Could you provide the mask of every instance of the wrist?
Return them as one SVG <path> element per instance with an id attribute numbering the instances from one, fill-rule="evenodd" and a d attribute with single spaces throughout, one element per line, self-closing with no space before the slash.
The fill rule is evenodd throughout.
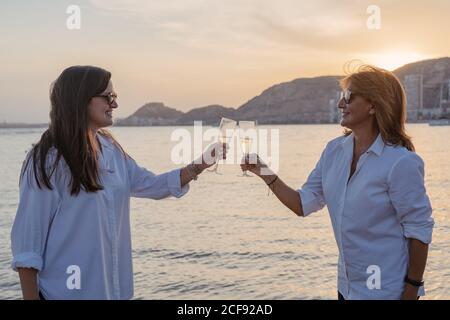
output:
<path id="1" fill-rule="evenodd" d="M 408 283 L 405 283 L 404 286 L 404 291 L 407 292 L 418 292 L 419 288 L 419 287 L 412 285 Z"/>
<path id="2" fill-rule="evenodd" d="M 406 275 L 404 279 L 405 284 L 409 285 L 408 286 L 417 288 L 417 289 L 424 285 L 424 281 L 422 280 L 413 279 Z"/>
<path id="3" fill-rule="evenodd" d="M 192 162 L 185 167 L 185 169 L 190 179 L 197 180 L 199 174 L 201 174 L 203 170 L 201 169 L 200 165 L 195 163 L 196 162 Z"/>
<path id="4" fill-rule="evenodd" d="M 417 300 L 419 295 L 418 292 L 419 288 L 411 285 L 407 283 L 405 283 L 401 299 L 404 300 Z"/>
<path id="5" fill-rule="evenodd" d="M 267 165 L 264 164 L 259 167 L 259 170 L 257 170 L 258 174 L 256 174 L 266 182 L 266 183 L 271 181 L 276 175 L 276 173 L 271 170 Z"/>
<path id="6" fill-rule="evenodd" d="M 277 176 L 276 174 L 272 174 L 268 175 L 259 175 L 260 178 L 268 185 L 270 183 L 272 183 Z"/>
<path id="7" fill-rule="evenodd" d="M 38 290 L 32 291 L 34 292 L 23 292 L 23 300 L 40 300 L 39 294 Z"/>
<path id="8" fill-rule="evenodd" d="M 197 174 L 203 173 L 202 172 L 206 169 L 211 165 L 206 164 L 203 160 L 201 163 L 195 163 L 195 161 L 192 165 L 194 166 L 194 170 L 198 173 Z"/>

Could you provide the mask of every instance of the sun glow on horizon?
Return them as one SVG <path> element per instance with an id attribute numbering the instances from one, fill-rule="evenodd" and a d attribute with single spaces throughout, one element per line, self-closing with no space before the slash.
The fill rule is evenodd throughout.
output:
<path id="1" fill-rule="evenodd" d="M 376 66 L 392 71 L 406 64 L 423 60 L 427 59 L 430 57 L 414 52 L 388 52 L 390 53 L 385 53 L 373 55 L 368 61 Z"/>

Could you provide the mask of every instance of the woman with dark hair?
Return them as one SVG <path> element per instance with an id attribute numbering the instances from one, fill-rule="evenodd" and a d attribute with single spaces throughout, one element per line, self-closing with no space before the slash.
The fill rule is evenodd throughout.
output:
<path id="1" fill-rule="evenodd" d="M 213 163 L 216 156 L 225 158 L 225 150 L 218 145 L 211 145 L 198 160 L 183 168 L 157 175 L 139 166 L 121 147 L 108 131 L 102 128 L 112 125 L 112 111 L 118 107 L 109 71 L 93 66 L 75 66 L 65 69 L 52 86 L 50 97 L 51 102 L 50 125 L 27 156 L 22 169 L 20 181 L 20 199 L 11 235 L 13 259 L 12 266 L 19 274 L 24 299 L 130 299 L 133 295 L 133 280 L 129 213 L 131 196 L 154 199 L 161 199 L 171 196 L 179 198 L 188 191 L 188 183 Z"/>
<path id="2" fill-rule="evenodd" d="M 371 66 L 361 66 L 358 71 L 341 80 L 342 94 L 338 106 L 342 114 L 341 125 L 346 128 L 343 135 L 329 142 L 305 184 L 298 190 L 290 188 L 255 155 L 245 158 L 241 167 L 254 173 L 264 180 L 281 202 L 299 216 L 305 217 L 327 205 L 339 251 L 338 274 L 338 299 L 415 299 L 424 294 L 422 279 L 427 259 L 428 245 L 431 241 L 433 225 L 432 210 L 424 185 L 424 163 L 416 153 L 410 137 L 405 133 L 406 111 L 406 97 L 401 83 L 391 72 Z"/>

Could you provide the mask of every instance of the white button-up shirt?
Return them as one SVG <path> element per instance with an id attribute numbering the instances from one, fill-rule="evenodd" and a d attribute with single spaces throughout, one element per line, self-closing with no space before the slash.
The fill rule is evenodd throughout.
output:
<path id="1" fill-rule="evenodd" d="M 403 147 L 385 144 L 380 134 L 358 161 L 356 170 L 349 181 L 354 145 L 354 134 L 337 138 L 328 143 L 315 168 L 308 177 L 307 182 L 299 189 L 304 217 L 327 206 L 339 251 L 338 272 L 338 289 L 345 299 L 400 299 L 404 288 L 404 278 L 407 273 L 409 258 L 408 248 L 409 244 L 408 238 L 417 239 L 427 244 L 431 242 L 433 225 L 432 210 L 424 185 L 424 164 L 419 156 Z M 424 290 L 422 286 L 418 295 L 424 295 Z"/>
<path id="2" fill-rule="evenodd" d="M 133 295 L 133 279 L 130 225 L 130 197 L 161 199 L 170 196 L 180 197 L 188 191 L 188 185 L 181 188 L 180 169 L 157 175 L 137 165 L 135 161 L 123 155 L 115 145 L 107 138 L 97 134 L 102 147 L 102 152 L 99 156 L 99 169 L 100 181 L 104 189 L 94 193 L 87 193 L 82 189 L 77 196 L 71 196 L 69 187 L 71 174 L 62 157 L 51 179 L 53 190 L 45 188 L 39 189 L 35 181 L 32 160 L 25 170 L 20 185 L 20 199 L 11 235 L 13 259 L 12 266 L 16 271 L 19 266 L 38 269 L 39 288 L 46 299 L 130 299 Z M 48 162 L 52 164 L 57 152 L 53 147 L 48 154 Z"/>

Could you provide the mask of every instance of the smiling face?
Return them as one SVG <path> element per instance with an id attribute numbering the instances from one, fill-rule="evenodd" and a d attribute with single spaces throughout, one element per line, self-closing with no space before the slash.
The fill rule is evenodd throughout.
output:
<path id="1" fill-rule="evenodd" d="M 368 127 L 375 121 L 375 109 L 371 102 L 364 98 L 357 93 L 352 91 L 351 82 L 349 82 L 343 89 L 344 92 L 349 91 L 353 93 L 350 95 L 350 99 L 345 102 L 344 98 L 341 98 L 338 104 L 338 107 L 341 111 L 341 120 L 340 122 L 341 126 L 354 130 L 354 129 Z"/>
<path id="2" fill-rule="evenodd" d="M 92 98 L 88 106 L 88 117 L 89 127 L 95 131 L 101 128 L 111 126 L 113 123 L 113 119 L 112 115 L 113 109 L 118 107 L 116 100 L 110 104 L 107 96 L 110 94 L 115 94 L 112 83 L 113 82 L 109 81 L 107 88 L 98 96 Z"/>

